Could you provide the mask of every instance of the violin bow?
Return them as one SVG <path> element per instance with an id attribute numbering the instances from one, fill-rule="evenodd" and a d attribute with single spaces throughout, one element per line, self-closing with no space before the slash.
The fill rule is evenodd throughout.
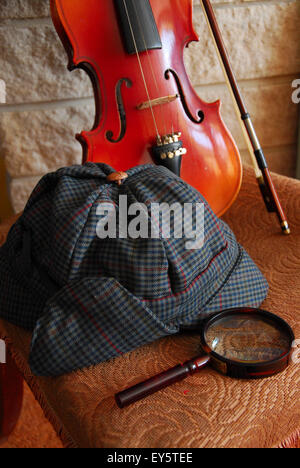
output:
<path id="1" fill-rule="evenodd" d="M 230 93 L 233 99 L 235 109 L 237 113 L 250 154 L 256 177 L 260 190 L 268 212 L 272 213 L 276 213 L 279 220 L 282 231 L 286 235 L 290 234 L 290 230 L 287 219 L 282 207 L 271 177 L 265 157 L 252 123 L 250 115 L 247 110 L 242 97 L 233 71 L 230 63 L 229 58 L 216 18 L 213 8 L 209 0 L 201 0 L 203 11 L 222 67 Z"/>

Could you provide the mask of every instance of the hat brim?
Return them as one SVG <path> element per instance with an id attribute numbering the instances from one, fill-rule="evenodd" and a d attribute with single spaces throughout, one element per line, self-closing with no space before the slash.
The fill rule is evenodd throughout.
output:
<path id="1" fill-rule="evenodd" d="M 113 278 L 86 278 L 69 283 L 47 302 L 42 315 L 38 320 L 32 338 L 29 364 L 34 374 L 44 376 L 54 376 L 68 373 L 75 370 L 94 365 L 114 357 L 120 356 L 129 351 L 167 335 L 178 333 L 178 328 L 164 323 L 145 305 Z"/>

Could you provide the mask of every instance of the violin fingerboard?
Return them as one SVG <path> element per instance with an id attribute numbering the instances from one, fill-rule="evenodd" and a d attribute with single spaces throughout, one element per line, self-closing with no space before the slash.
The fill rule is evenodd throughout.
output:
<path id="1" fill-rule="evenodd" d="M 162 44 L 151 6 L 149 0 L 115 0 L 115 6 L 116 8 L 125 49 L 128 54 L 134 54 L 153 49 L 162 49 Z"/>

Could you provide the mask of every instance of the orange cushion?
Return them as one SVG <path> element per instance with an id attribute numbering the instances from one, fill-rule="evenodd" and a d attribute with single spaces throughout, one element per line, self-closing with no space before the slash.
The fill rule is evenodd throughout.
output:
<path id="1" fill-rule="evenodd" d="M 90 448 L 96 447 L 123 448 L 131 447 L 170 448 L 225 447 L 264 447 L 297 446 L 300 438 L 300 417 L 299 394 L 300 366 L 294 362 L 282 373 L 267 379 L 250 381 L 229 379 L 209 368 L 185 380 L 121 410 L 115 405 L 114 394 L 124 388 L 149 377 L 195 355 L 198 347 L 197 337 L 186 336 L 165 338 L 120 357 L 91 368 L 57 378 L 38 378 L 32 375 L 27 364 L 30 342 L 30 334 L 3 321 L 0 324 L 1 335 L 11 343 L 14 357 L 49 419 L 60 435 L 66 446 Z M 300 182 L 283 177 L 274 175 L 273 179 L 290 223 L 292 234 L 286 237 L 282 235 L 275 215 L 267 213 L 259 193 L 252 170 L 246 168 L 242 189 L 236 202 L 224 217 L 234 231 L 237 237 L 267 277 L 270 287 L 269 295 L 262 307 L 283 317 L 293 327 L 296 337 L 300 337 Z M 9 227 L 8 222 L 0 228 L 0 238 L 6 234 Z"/>

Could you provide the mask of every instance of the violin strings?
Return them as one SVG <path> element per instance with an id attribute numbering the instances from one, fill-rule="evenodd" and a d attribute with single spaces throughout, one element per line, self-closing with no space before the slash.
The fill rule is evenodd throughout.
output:
<path id="1" fill-rule="evenodd" d="M 156 89 L 157 93 L 157 97 L 161 97 L 159 95 L 159 89 L 158 84 L 152 63 L 152 62 L 146 42 L 145 37 L 138 13 L 137 12 L 135 3 L 133 0 L 133 4 L 135 12 L 136 17 L 138 21 L 139 28 L 140 34 L 141 34 L 147 56 L 148 61 L 153 79 Z M 162 120 L 164 123 L 164 133 L 167 134 L 166 119 L 163 118 L 164 116 L 163 104 L 160 104 L 160 108 Z M 172 123 L 172 127 L 173 129 L 173 125 Z"/>
<path id="2" fill-rule="evenodd" d="M 128 10 L 126 2 L 126 0 L 123 0 L 123 2 L 131 33 L 135 49 L 136 54 L 138 61 L 142 77 L 146 92 L 153 120 L 155 127 L 156 133 L 158 138 L 160 138 L 160 136 L 157 125 L 153 109 L 147 84 L 140 57 L 138 50 L 136 41 Z"/>

